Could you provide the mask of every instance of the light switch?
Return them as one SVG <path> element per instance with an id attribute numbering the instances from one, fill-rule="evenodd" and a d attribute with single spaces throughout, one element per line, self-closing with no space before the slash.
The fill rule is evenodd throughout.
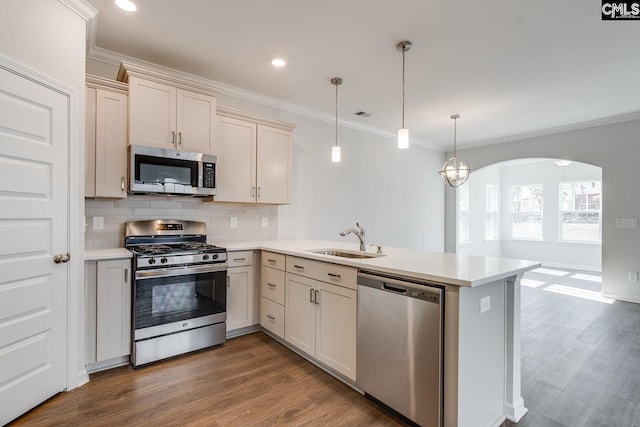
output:
<path id="1" fill-rule="evenodd" d="M 632 271 L 628 273 L 628 275 L 629 281 L 636 282 L 638 281 L 638 272 L 636 272 Z"/>
<path id="2" fill-rule="evenodd" d="M 636 218 L 616 218 L 616 228 L 638 228 L 638 219 Z"/>
<path id="3" fill-rule="evenodd" d="M 230 227 L 232 228 L 236 228 L 237 226 L 237 217 L 230 217 Z"/>
<path id="4" fill-rule="evenodd" d="M 486 312 L 490 310 L 490 296 L 489 296 L 482 298 L 480 301 L 480 312 L 481 314 Z"/>
<path id="5" fill-rule="evenodd" d="M 262 227 L 268 227 L 268 217 L 262 217 Z"/>

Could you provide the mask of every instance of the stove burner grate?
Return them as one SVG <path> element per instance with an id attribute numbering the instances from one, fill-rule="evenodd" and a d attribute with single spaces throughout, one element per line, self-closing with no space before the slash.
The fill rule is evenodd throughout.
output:
<path id="1" fill-rule="evenodd" d="M 183 250 L 209 250 L 217 248 L 216 246 L 212 245 L 202 242 L 189 242 L 181 244 L 181 248 Z"/>
<path id="2" fill-rule="evenodd" d="M 169 246 L 163 245 L 147 245 L 145 246 L 140 246 L 135 249 L 140 253 L 146 255 L 153 255 L 166 254 L 172 252 L 173 249 Z"/>

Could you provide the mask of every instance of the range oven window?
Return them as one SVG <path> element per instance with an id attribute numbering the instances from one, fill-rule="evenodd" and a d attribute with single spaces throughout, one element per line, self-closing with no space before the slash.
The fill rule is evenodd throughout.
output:
<path id="1" fill-rule="evenodd" d="M 226 312 L 226 272 L 213 272 L 167 277 L 137 279 L 135 285 L 135 309 L 134 328 L 137 330 L 149 327 L 182 321 L 199 317 Z"/>
<path id="2" fill-rule="evenodd" d="M 139 154 L 135 156 L 135 180 L 144 183 L 174 183 L 196 187 L 198 186 L 198 162 L 186 160 L 156 157 Z"/>

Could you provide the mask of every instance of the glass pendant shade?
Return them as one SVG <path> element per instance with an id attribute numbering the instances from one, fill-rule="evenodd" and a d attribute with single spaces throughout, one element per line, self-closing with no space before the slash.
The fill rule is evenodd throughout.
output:
<path id="1" fill-rule="evenodd" d="M 471 168 L 467 162 L 456 157 L 450 157 L 444 164 L 441 171 L 439 172 L 444 182 L 448 184 L 452 187 L 458 187 L 466 182 L 471 172 Z"/>
<path id="2" fill-rule="evenodd" d="M 409 130 L 405 128 L 403 128 L 398 130 L 398 141 L 397 148 L 400 149 L 405 149 L 409 147 Z"/>
<path id="3" fill-rule="evenodd" d="M 444 182 L 452 187 L 458 187 L 464 184 L 472 171 L 468 163 L 465 161 L 456 157 L 457 127 L 457 119 L 461 117 L 458 113 L 450 116 L 450 118 L 454 120 L 454 132 L 453 139 L 454 145 L 453 152 L 453 156 L 446 161 L 439 172 Z"/>
<path id="4" fill-rule="evenodd" d="M 332 147 L 332 162 L 341 162 L 341 147 L 336 145 Z"/>

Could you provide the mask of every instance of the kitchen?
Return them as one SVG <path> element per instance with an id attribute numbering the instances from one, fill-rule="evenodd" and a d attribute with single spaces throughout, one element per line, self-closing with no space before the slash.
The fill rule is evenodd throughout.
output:
<path id="1" fill-rule="evenodd" d="M 218 101 L 228 107 L 286 120 L 297 124 L 295 136 L 297 147 L 294 151 L 294 204 L 281 207 L 222 207 L 224 213 L 215 214 L 218 226 L 213 228 L 229 235 L 212 235 L 216 241 L 249 240 L 256 229 L 261 233 L 272 233 L 267 239 L 303 237 L 338 240 L 337 232 L 359 219 L 367 228 L 370 242 L 391 246 L 404 246 L 430 250 L 454 249 L 451 241 L 453 222 L 446 220 L 441 203 L 431 201 L 447 199 L 446 218 L 451 218 L 450 199 L 452 192 L 444 189 L 436 173 L 444 160 L 442 153 L 416 148 L 408 156 L 394 149 L 388 138 L 364 134 L 351 128 L 341 128 L 340 140 L 344 142 L 344 163 L 337 168 L 317 161 L 326 157 L 333 142 L 333 124 L 319 122 L 261 105 L 253 105 L 248 101 L 222 95 Z M 632 254 L 639 248 L 633 233 L 622 233 L 615 229 L 615 217 L 635 217 L 638 201 L 622 190 L 637 176 L 633 166 L 634 142 L 638 124 L 630 113 L 624 122 L 604 123 L 591 129 L 573 130 L 497 146 L 460 150 L 461 155 L 476 168 L 510 157 L 547 156 L 552 158 L 565 157 L 601 165 L 605 175 L 603 242 L 603 262 L 604 288 L 622 299 L 633 300 L 639 294 L 633 285 L 627 282 L 627 272 L 637 268 Z M 85 48 L 80 25 L 67 15 L 65 7 L 36 5 L 16 9 L 15 14 L 19 19 L 7 19 L 5 28 L 10 28 L 24 41 L 18 45 L 7 40 L 2 45 L 2 52 L 20 62 L 38 69 L 78 90 L 84 87 L 84 65 Z M 168 206 L 161 207 L 142 201 L 143 206 L 116 207 L 116 201 L 88 207 L 92 209 L 130 209 L 133 215 L 151 216 L 175 207 Z M 71 254 L 81 252 L 85 242 L 82 230 L 71 229 Z M 49 44 L 35 36 L 40 30 L 49 28 L 50 42 L 57 40 L 60 47 L 43 50 Z M 450 141 L 451 136 L 448 115 L 454 111 L 447 111 L 443 118 L 443 140 Z M 71 209 L 71 224 L 82 224 L 83 209 Z M 380 171 L 367 166 L 372 163 L 395 173 L 380 181 Z M 93 216 L 116 217 L 118 211 L 104 211 L 92 211 Z M 58 24 L 37 13 L 36 6 L 45 8 Z M 347 100 L 349 80 L 345 78 L 341 99 Z M 239 226 L 233 231 L 229 226 L 229 217 L 237 217 Z M 332 88 L 327 80 L 327 104 L 332 105 Z M 399 57 L 392 43 L 389 61 L 398 61 Z M 614 147 L 601 145 L 599 141 L 616 141 Z M 362 205 L 369 206 L 357 219 L 352 212 L 362 211 Z M 332 212 L 328 215 L 319 214 L 309 219 L 309 212 Z M 261 221 L 266 216 L 271 227 L 262 228 Z M 72 266 L 78 277 L 82 277 L 81 266 Z M 395 191 L 396 185 L 406 185 L 406 192 Z M 442 227 L 446 227 L 446 246 L 442 239 Z M 631 62 L 625 66 L 632 71 L 637 64 Z M 628 26 L 621 30 L 611 25 L 614 31 L 631 31 Z M 112 233 L 113 238 L 122 239 L 122 234 Z M 458 127 L 462 131 L 465 118 L 465 114 Z M 335 195 L 335 188 L 345 189 Z M 429 193 L 429 198 L 415 196 Z M 418 48 L 417 43 L 407 58 Z M 63 32 L 61 23 L 68 23 Z M 114 226 L 108 221 L 105 228 Z M 82 171 L 73 176 L 83 176 Z M 365 185 L 374 182 L 375 186 Z"/>

